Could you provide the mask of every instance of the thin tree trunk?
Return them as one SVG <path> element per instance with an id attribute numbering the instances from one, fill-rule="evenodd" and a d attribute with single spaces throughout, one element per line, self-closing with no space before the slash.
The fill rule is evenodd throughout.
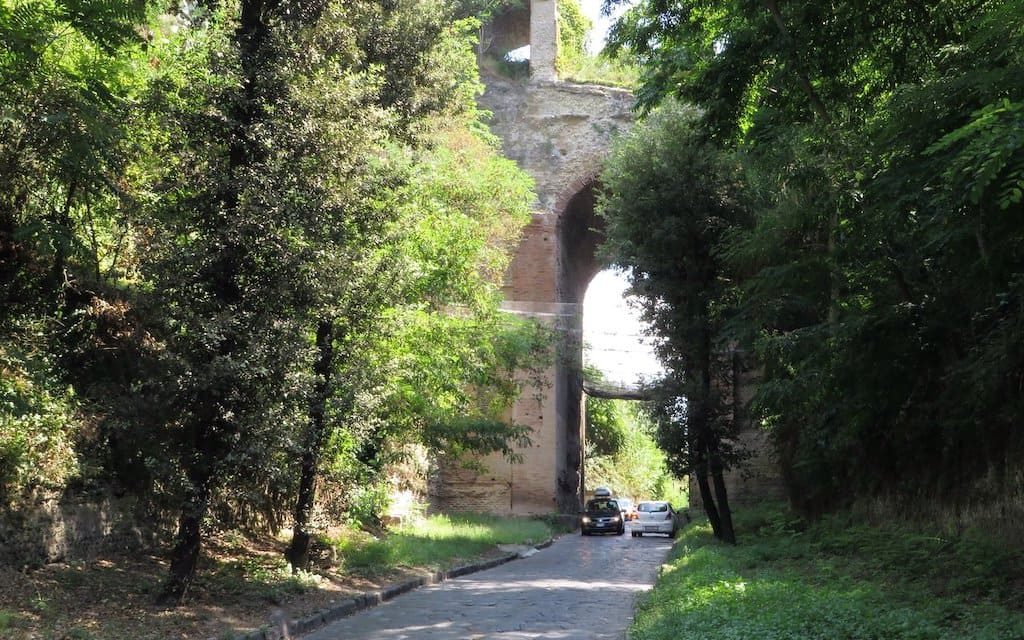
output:
<path id="1" fill-rule="evenodd" d="M 705 461 L 695 467 L 695 474 L 704 511 L 712 528 L 714 537 L 721 538 L 721 530 L 722 526 L 719 512 L 717 508 L 708 478 L 708 466 Z"/>
<path id="2" fill-rule="evenodd" d="M 70 212 L 76 195 L 77 185 L 73 180 L 69 185 L 64 204 L 61 209 L 53 211 L 52 222 L 56 228 L 57 236 L 55 246 L 54 262 L 51 270 L 52 287 L 59 295 L 63 294 L 66 277 L 65 273 L 68 255 L 68 250 L 73 234 Z"/>
<path id="3" fill-rule="evenodd" d="M 177 542 L 173 551 L 168 578 L 157 600 L 158 604 L 167 605 L 177 605 L 184 601 L 194 577 L 201 549 L 201 528 L 209 503 L 210 493 L 209 478 L 200 481 L 189 493 L 184 502 L 178 525 Z"/>
<path id="4" fill-rule="evenodd" d="M 306 569 L 309 562 L 309 552 L 311 537 L 308 526 L 315 499 L 315 483 L 318 472 L 318 463 L 327 434 L 325 417 L 326 403 L 330 394 L 331 382 L 331 374 L 334 364 L 334 324 L 332 319 L 322 319 L 318 325 L 316 339 L 318 358 L 314 368 L 316 378 L 313 397 L 310 402 L 308 431 L 301 463 L 301 471 L 298 496 L 294 512 L 294 522 L 292 539 L 285 555 L 293 569 Z"/>
<path id="5" fill-rule="evenodd" d="M 711 474 L 720 518 L 720 527 L 716 537 L 732 545 L 737 543 L 735 532 L 731 517 L 731 509 L 729 505 L 726 487 L 724 480 L 724 469 L 716 443 L 712 443 L 709 453 Z"/>

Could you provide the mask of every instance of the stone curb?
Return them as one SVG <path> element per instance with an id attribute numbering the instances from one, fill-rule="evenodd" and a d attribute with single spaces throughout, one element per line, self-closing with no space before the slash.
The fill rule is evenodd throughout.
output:
<path id="1" fill-rule="evenodd" d="M 301 636 L 346 616 L 378 605 L 395 597 L 423 586 L 441 583 L 447 580 L 495 567 L 518 558 L 521 554 L 509 553 L 497 558 L 455 567 L 446 571 L 436 571 L 424 576 L 385 586 L 380 590 L 365 592 L 319 611 L 309 616 L 288 620 L 286 626 L 282 619 L 280 626 L 265 627 L 239 636 L 235 636 L 236 640 L 282 640 Z M 553 545 L 554 539 L 550 538 L 534 547 L 537 551 Z"/>

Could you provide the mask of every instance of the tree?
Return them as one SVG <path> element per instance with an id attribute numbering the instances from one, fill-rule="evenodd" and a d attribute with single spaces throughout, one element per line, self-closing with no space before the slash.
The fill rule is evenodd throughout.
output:
<path id="1" fill-rule="evenodd" d="M 164 345 L 162 361 L 170 381 L 152 390 L 168 407 L 164 427 L 179 469 L 182 494 L 177 539 L 162 601 L 178 602 L 186 595 L 199 555 L 203 522 L 213 498 L 229 479 L 237 485 L 247 466 L 266 454 L 272 441 L 291 434 L 302 392 L 293 373 L 310 357 L 304 329 L 321 304 L 327 275 L 343 278 L 349 265 L 360 265 L 360 245 L 388 220 L 387 212 L 373 208 L 373 191 L 387 188 L 387 181 L 369 171 L 378 152 L 386 114 L 371 108 L 380 85 L 355 65 L 360 57 L 345 22 L 349 10 L 333 4 L 315 6 L 254 0 L 240 3 L 237 16 L 227 9 L 183 17 L 195 23 L 175 45 L 208 44 L 199 56 L 191 52 L 193 82 L 169 87 L 185 98 L 160 116 L 181 133 L 165 140 L 159 154 L 174 161 L 162 178 L 145 272 L 155 286 L 149 301 L 164 313 L 154 331 Z"/>
<path id="2" fill-rule="evenodd" d="M 640 123 L 614 150 L 601 179 L 605 187 L 599 210 L 606 221 L 606 242 L 602 250 L 613 264 L 630 270 L 630 292 L 641 301 L 642 317 L 649 322 L 657 339 L 656 354 L 670 373 L 659 383 L 658 442 L 668 457 L 669 468 L 679 476 L 694 472 L 716 537 L 735 543 L 723 473 L 731 461 L 727 441 L 735 428 L 721 391 L 728 372 L 721 371 L 721 350 L 728 348 L 721 329 L 729 306 L 727 276 L 716 250 L 723 234 L 744 224 L 747 215 L 734 161 L 713 146 L 698 125 L 694 113 L 674 104 L 667 104 Z"/>
<path id="3" fill-rule="evenodd" d="M 719 252 L 737 279 L 736 314 L 728 326 L 733 338 L 751 352 L 764 374 L 753 404 L 755 414 L 773 432 L 793 504 L 814 513 L 879 493 L 943 501 L 1007 494 L 1007 471 L 1020 466 L 1022 448 L 1012 416 L 1019 416 L 1020 399 L 1006 382 L 1017 379 L 1024 362 L 1006 340 L 1018 335 L 1019 227 L 1002 212 L 1016 210 L 1021 161 L 1019 103 L 1020 31 L 1011 17 L 1022 11 L 1020 1 L 932 3 L 854 1 L 824 6 L 806 2 L 644 2 L 618 27 L 616 41 L 637 54 L 646 68 L 639 101 L 649 107 L 672 95 L 696 105 L 717 149 L 738 154 L 747 190 L 758 195 L 753 225 L 726 237 Z"/>
<path id="4" fill-rule="evenodd" d="M 79 217 L 99 215 L 105 200 L 118 195 L 111 184 L 126 161 L 125 122 L 133 88 L 130 61 L 139 41 L 132 27 L 142 18 L 144 3 L 107 1 L 87 3 L 58 1 L 5 3 L 0 8 L 0 91 L 4 116 L 0 125 L 0 293 L 6 303 L 2 320 L 10 320 L 9 313 L 16 307 L 54 312 L 58 298 L 75 286 L 74 266 L 94 262 L 77 236 L 75 226 L 87 223 Z"/>
<path id="5" fill-rule="evenodd" d="M 440 5 L 425 13 L 420 5 L 391 7 L 382 14 L 394 42 L 418 42 L 423 48 L 381 58 L 389 66 L 380 106 L 396 112 L 398 137 L 406 143 L 399 162 L 388 167 L 393 173 L 390 192 L 377 204 L 394 214 L 389 224 L 355 246 L 373 247 L 359 262 L 365 267 L 351 271 L 324 302 L 316 334 L 318 354 L 308 428 L 304 443 L 292 541 L 286 555 L 295 568 L 307 566 L 310 543 L 309 525 L 321 459 L 334 431 L 342 431 L 368 453 L 359 463 L 379 469 L 386 461 L 385 441 L 420 442 L 436 453 L 454 457 L 497 450 L 513 456 L 512 444 L 527 442 L 525 428 L 502 421 L 501 416 L 518 391 L 512 371 L 532 366 L 541 339 L 534 329 L 498 314 L 498 289 L 519 231 L 528 220 L 533 184 L 512 162 L 499 158 L 474 105 L 480 90 L 472 39 L 476 21 L 459 21 L 447 27 Z M 370 38 L 369 61 L 380 55 L 381 40 Z M 374 407 L 358 400 L 370 395 L 376 398 Z"/>

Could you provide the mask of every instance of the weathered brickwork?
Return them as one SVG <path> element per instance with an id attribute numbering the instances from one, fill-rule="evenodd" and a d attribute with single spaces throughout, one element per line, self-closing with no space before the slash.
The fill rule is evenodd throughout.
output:
<path id="1" fill-rule="evenodd" d="M 554 217 L 549 215 L 535 214 L 532 221 L 525 229 L 512 266 L 508 273 L 503 291 L 506 300 L 513 301 L 556 302 L 556 284 L 554 276 L 557 270 L 557 231 Z"/>
<path id="2" fill-rule="evenodd" d="M 555 0 L 533 0 L 530 4 L 531 79 L 527 81 L 485 76 L 486 91 L 480 101 L 482 107 L 492 112 L 491 129 L 501 139 L 503 152 L 534 178 L 538 197 L 531 223 L 527 226 L 506 277 L 504 292 L 506 311 L 537 319 L 555 329 L 561 339 L 553 362 L 540 389 L 528 388 L 512 409 L 512 420 L 532 428 L 531 446 L 520 450 L 521 463 L 512 464 L 496 455 L 483 460 L 485 474 L 443 469 L 429 499 L 433 509 L 462 510 L 486 507 L 488 511 L 523 514 L 575 512 L 583 495 L 582 458 L 582 396 L 578 378 L 581 364 L 581 293 L 596 271 L 595 239 L 580 239 L 593 221 L 591 188 L 614 137 L 629 128 L 632 121 L 632 96 L 627 91 L 557 82 L 554 76 Z M 515 40 L 492 34 L 497 42 Z"/>
<path id="3" fill-rule="evenodd" d="M 556 0 L 532 0 L 529 4 L 530 80 L 484 76 L 486 90 L 479 105 L 493 114 L 489 127 L 501 140 L 503 153 L 534 178 L 537 195 L 533 218 L 523 235 L 507 275 L 503 291 L 506 311 L 539 319 L 557 330 L 560 340 L 555 361 L 539 394 L 529 391 L 515 404 L 511 415 L 517 423 L 532 427 L 532 446 L 520 451 L 523 463 L 513 465 L 496 457 L 485 459 L 486 473 L 443 470 L 429 500 L 434 508 L 456 511 L 481 508 L 500 513 L 532 514 L 553 512 L 575 513 L 584 494 L 581 368 L 582 295 L 598 267 L 594 254 L 600 238 L 593 210 L 593 188 L 615 137 L 629 130 L 633 121 L 633 95 L 625 90 L 558 82 L 554 66 L 557 39 Z M 484 30 L 489 42 L 499 49 L 521 41 L 524 16 L 508 19 L 509 34 L 500 33 L 501 23 Z M 739 476 L 731 480 L 742 494 L 745 481 Z"/>
<path id="4" fill-rule="evenodd" d="M 744 461 L 741 469 L 731 470 L 724 474 L 727 496 L 732 507 L 753 506 L 766 500 L 784 500 L 785 495 L 778 467 L 766 432 L 753 428 L 749 428 L 740 433 L 739 445 L 752 456 Z M 703 509 L 703 504 L 695 478 L 691 476 L 689 480 L 689 508 L 699 511 Z"/>

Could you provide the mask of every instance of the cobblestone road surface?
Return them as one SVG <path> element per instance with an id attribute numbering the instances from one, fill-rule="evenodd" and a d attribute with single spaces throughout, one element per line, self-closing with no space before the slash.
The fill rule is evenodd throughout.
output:
<path id="1" fill-rule="evenodd" d="M 631 620 L 636 595 L 652 587 L 659 567 L 665 560 L 672 541 L 663 536 L 630 537 L 628 530 L 625 536 L 582 536 L 577 533 L 564 535 L 548 547 L 527 558 L 518 559 L 495 568 L 419 589 L 305 635 L 301 640 L 520 640 L 530 639 L 621 640 Z"/>

